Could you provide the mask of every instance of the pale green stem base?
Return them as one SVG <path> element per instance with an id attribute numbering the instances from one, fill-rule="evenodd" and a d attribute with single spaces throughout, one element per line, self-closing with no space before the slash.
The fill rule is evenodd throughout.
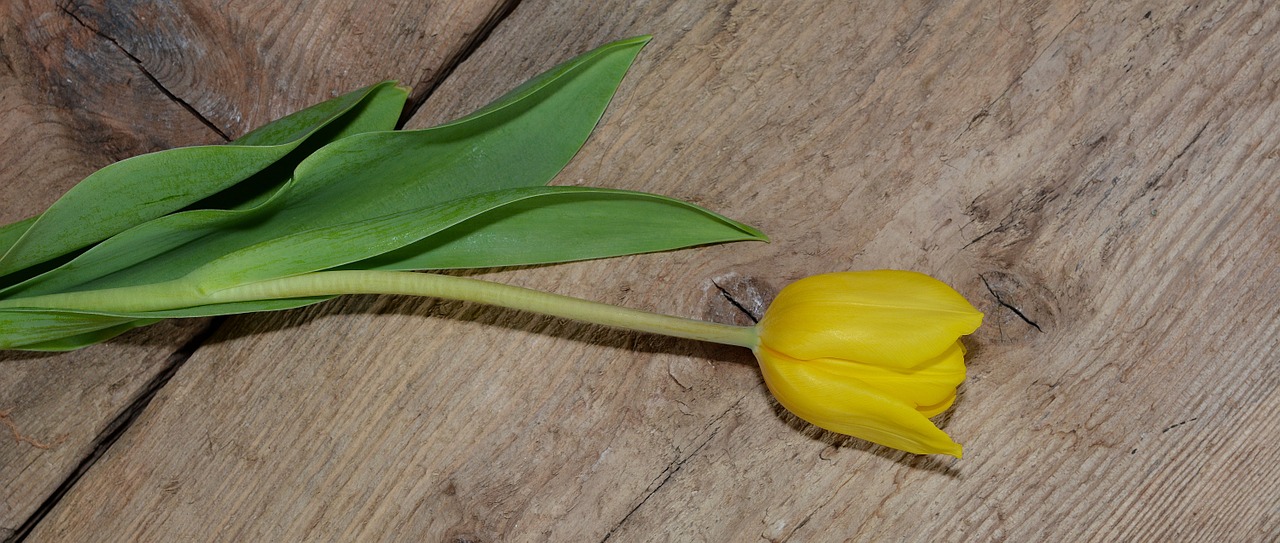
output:
<path id="1" fill-rule="evenodd" d="M 384 294 L 432 297 L 472 302 L 526 311 L 618 328 L 751 348 L 758 344 L 758 337 L 754 328 L 675 317 L 626 308 L 476 279 L 427 273 L 376 271 L 326 271 L 254 283 L 205 293 L 181 280 L 163 284 L 50 295 L 0 301 L 0 306 L 54 309 L 89 310 L 110 313 L 136 313 L 224 303 L 351 294 Z"/>

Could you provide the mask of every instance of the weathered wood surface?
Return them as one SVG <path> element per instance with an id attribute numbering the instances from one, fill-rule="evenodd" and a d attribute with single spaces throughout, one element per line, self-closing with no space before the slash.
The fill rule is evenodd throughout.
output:
<path id="1" fill-rule="evenodd" d="M 768 396 L 747 352 L 600 329 L 462 304 L 359 296 L 303 311 L 229 319 L 186 363 L 139 418 L 35 529 L 33 540 L 614 540 L 618 541 L 1035 540 L 1268 540 L 1280 537 L 1280 490 L 1275 436 L 1280 428 L 1280 129 L 1280 9 L 1266 3 L 980 3 L 646 2 L 621 5 L 527 0 L 515 9 L 409 122 L 419 127 L 466 112 L 551 64 L 610 39 L 645 32 L 656 34 L 590 143 L 558 181 L 654 191 L 696 201 L 764 228 L 773 242 L 487 274 L 503 281 L 680 315 L 734 318 L 716 283 L 748 302 L 765 300 L 789 279 L 836 269 L 895 267 L 927 271 L 953 284 L 988 313 L 988 323 L 970 341 L 970 379 L 944 425 L 967 449 L 963 461 L 918 458 L 817 432 L 783 413 Z M 300 57 L 327 43 L 318 38 L 278 47 Z M 139 340 L 126 338 L 84 356 L 111 357 Z M 252 36 L 220 46 L 253 49 Z M 29 368 L 50 359 L 20 359 Z"/>
<path id="2" fill-rule="evenodd" d="M 115 160 L 174 146 L 219 143 L 280 115 L 381 78 L 394 78 L 423 89 L 431 88 L 507 8 L 504 2 L 439 2 L 425 8 L 406 5 L 391 9 L 364 7 L 358 2 L 323 2 L 300 7 L 293 2 L 259 2 L 211 7 L 201 2 L 113 4 L 18 0 L 0 4 L 0 174 L 3 191 L 0 220 L 5 223 L 38 213 L 85 175 Z M 188 320 L 129 335 L 111 343 L 63 355 L 0 352 L 0 541 L 11 537 L 130 414 L 128 409 L 189 354 L 182 348 L 208 327 L 209 320 Z"/>

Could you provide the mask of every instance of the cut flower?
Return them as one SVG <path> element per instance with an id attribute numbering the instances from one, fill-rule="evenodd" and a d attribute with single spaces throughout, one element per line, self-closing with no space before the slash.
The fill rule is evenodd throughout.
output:
<path id="1" fill-rule="evenodd" d="M 964 348 L 958 339 L 978 329 L 984 316 L 950 286 L 921 273 L 892 270 L 830 273 L 806 278 L 783 288 L 756 328 L 760 342 L 754 347 L 767 387 L 785 408 L 816 426 L 913 453 L 961 455 L 961 447 L 928 419 L 952 406 L 957 386 L 965 379 Z"/>

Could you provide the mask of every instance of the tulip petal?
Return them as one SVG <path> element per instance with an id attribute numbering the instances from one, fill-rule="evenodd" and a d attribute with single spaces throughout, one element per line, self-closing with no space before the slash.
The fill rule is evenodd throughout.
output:
<path id="1" fill-rule="evenodd" d="M 832 273 L 814 276 L 792 283 L 782 290 L 767 311 L 759 326 L 762 343 L 798 359 L 806 360 L 832 356 L 903 369 L 912 367 L 940 355 L 962 336 L 973 332 L 981 324 L 983 315 L 950 286 L 924 274 L 895 270 Z"/>
<path id="2" fill-rule="evenodd" d="M 937 404 L 926 406 L 917 406 L 917 410 L 925 417 L 933 417 L 946 411 L 953 405 L 957 395 L 954 392 L 945 399 Z"/>
<path id="3" fill-rule="evenodd" d="M 784 407 L 801 418 L 819 427 L 916 454 L 947 454 L 960 458 L 962 448 L 912 405 L 876 390 L 861 380 L 834 373 L 805 361 L 796 360 L 762 346 L 756 352 L 765 382 L 771 392 Z"/>
<path id="4" fill-rule="evenodd" d="M 874 389 L 927 413 L 926 417 L 935 415 L 946 409 L 937 409 L 942 404 L 948 405 L 955 396 L 956 387 L 965 380 L 964 349 L 958 340 L 948 349 L 938 356 L 909 369 L 900 369 L 832 358 L 821 358 L 799 363 L 813 366 L 843 378 L 852 378 L 863 382 Z"/>

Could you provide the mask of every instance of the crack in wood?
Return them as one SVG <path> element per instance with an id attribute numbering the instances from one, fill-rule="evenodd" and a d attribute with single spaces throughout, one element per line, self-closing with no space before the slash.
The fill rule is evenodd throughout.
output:
<path id="1" fill-rule="evenodd" d="M 1045 48 L 1032 57 L 1031 61 L 1003 90 L 998 96 L 979 109 L 979 113 L 972 117 L 960 134 L 953 138 L 952 143 L 957 142 L 973 128 L 976 122 L 990 115 L 995 105 L 1005 99 L 1011 91 L 1044 54 L 1048 52 L 1061 37 L 1064 32 L 1069 28 L 1083 15 L 1092 10 L 1094 2 L 1092 2 L 1087 6 L 1076 13 L 1063 27 L 1059 29 L 1049 41 Z"/>
<path id="2" fill-rule="evenodd" d="M 214 317 L 208 325 L 167 358 L 164 368 L 145 386 L 128 406 L 99 433 L 90 451 L 76 467 L 19 527 L 15 529 L 5 543 L 15 543 L 23 541 L 72 489 L 88 470 L 92 468 L 131 426 L 152 401 L 156 395 L 217 329 L 225 317 Z"/>
<path id="3" fill-rule="evenodd" d="M 809 522 L 816 513 L 818 508 L 811 509 L 806 516 L 797 523 L 785 537 L 777 541 L 776 543 L 788 543 L 795 534 Z M 826 506 L 825 502 L 822 506 Z"/>
<path id="4" fill-rule="evenodd" d="M 626 515 L 607 532 L 601 543 L 608 541 L 617 530 L 621 528 L 624 524 L 671 480 L 683 467 L 686 463 L 702 450 L 719 431 L 718 427 L 710 433 L 705 440 L 686 456 L 677 459 L 668 465 L 666 469 L 651 481 L 650 486 L 652 487 Z M 720 420 L 725 415 L 721 414 L 713 423 Z"/>
<path id="5" fill-rule="evenodd" d="M 1168 173 L 1186 154 L 1199 140 L 1211 122 L 1206 121 L 1195 133 L 1185 146 L 1154 176 L 1145 184 L 1143 194 L 1158 186 L 1160 182 Z"/>
<path id="6" fill-rule="evenodd" d="M 1001 224 L 981 234 L 966 244 L 962 249 L 967 249 L 990 235 L 1007 230 L 1011 225 L 1011 223 L 1001 223 Z M 1011 212 L 1010 217 L 1006 217 L 1006 219 L 1011 218 L 1012 214 Z"/>
<path id="7" fill-rule="evenodd" d="M 689 461 L 708 445 L 721 429 L 716 425 L 739 406 L 747 396 L 743 395 L 728 408 L 704 427 L 704 431 L 711 429 L 704 439 L 688 454 L 673 461 L 657 476 L 650 483 L 650 488 L 634 507 L 630 509 L 605 535 L 599 543 L 605 543 L 640 509 L 668 483 L 683 467 Z"/>
<path id="8" fill-rule="evenodd" d="M 1162 429 L 1161 433 L 1166 433 L 1169 431 L 1187 424 L 1198 420 L 1198 417 L 1194 417 L 1189 419 L 1178 422 Z"/>
<path id="9" fill-rule="evenodd" d="M 817 512 L 829 506 L 834 499 L 839 495 L 844 488 L 859 477 L 855 472 L 844 478 L 834 491 L 829 494 L 818 504 L 814 505 L 800 521 L 795 526 L 790 529 L 786 535 L 770 542 L 772 543 L 789 543 L 803 527 L 809 523 Z"/>
<path id="10" fill-rule="evenodd" d="M 1043 329 L 1035 322 L 1028 318 L 1023 312 L 1013 305 L 1003 300 L 1001 296 L 995 291 L 984 275 L 978 275 L 990 293 L 999 305 L 1012 311 L 1015 315 L 1038 331 L 1044 333 Z"/>
<path id="11" fill-rule="evenodd" d="M 147 69 L 143 61 L 128 50 L 116 39 L 107 35 L 98 28 L 90 24 L 79 16 L 66 4 L 59 4 L 58 8 L 78 24 L 111 44 L 135 64 L 141 74 L 158 90 L 172 101 L 181 107 L 212 131 L 224 141 L 229 142 L 233 140 L 227 134 L 194 107 L 171 91 Z"/>
<path id="12" fill-rule="evenodd" d="M 510 16 L 513 11 L 519 6 L 522 0 L 507 0 L 498 9 L 494 15 L 481 26 L 471 39 L 462 46 L 455 55 L 445 61 L 437 77 L 424 91 L 416 95 L 411 95 L 398 122 L 396 127 L 403 127 L 419 110 L 443 83 L 485 43 L 499 24 Z"/>
<path id="13" fill-rule="evenodd" d="M 712 283 L 726 300 L 745 315 L 755 324 L 759 322 L 759 318 L 742 303 L 735 298 L 728 290 L 712 279 Z"/>

